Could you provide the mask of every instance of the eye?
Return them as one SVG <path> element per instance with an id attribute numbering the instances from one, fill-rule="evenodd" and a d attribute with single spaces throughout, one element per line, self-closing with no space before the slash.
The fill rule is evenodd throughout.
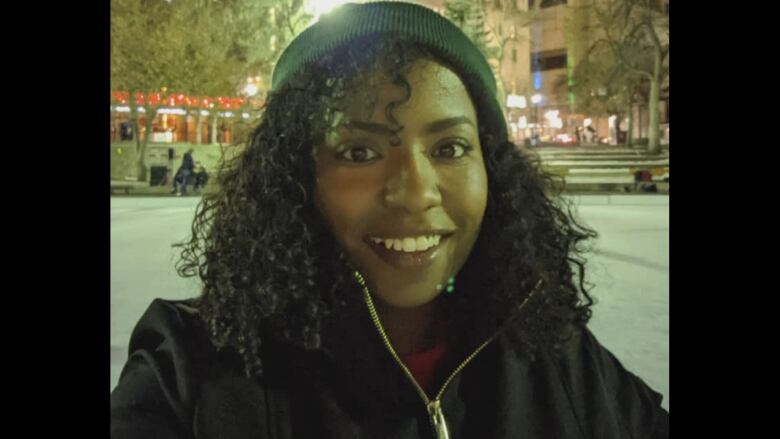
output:
<path id="1" fill-rule="evenodd" d="M 351 162 L 360 163 L 368 162 L 380 157 L 379 154 L 368 147 L 359 145 L 355 145 L 353 146 L 348 146 L 341 150 L 338 155 L 338 158 L 344 160 Z"/>
<path id="2" fill-rule="evenodd" d="M 471 146 L 466 143 L 457 141 L 447 141 L 447 142 L 436 146 L 432 155 L 438 158 L 453 159 L 460 158 L 467 154 L 472 148 Z"/>

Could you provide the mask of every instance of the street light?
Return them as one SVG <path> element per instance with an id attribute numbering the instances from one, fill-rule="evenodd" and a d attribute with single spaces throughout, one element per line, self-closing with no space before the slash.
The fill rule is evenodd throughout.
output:
<path id="1" fill-rule="evenodd" d="M 253 83 L 248 83 L 244 90 L 244 91 L 246 95 L 251 97 L 252 96 L 256 95 L 258 91 L 258 87 Z"/>
<path id="2" fill-rule="evenodd" d="M 309 0 L 306 8 L 314 17 L 314 21 L 318 21 L 321 15 L 325 14 L 329 12 L 335 8 L 343 4 L 350 2 L 350 0 Z"/>
<path id="3" fill-rule="evenodd" d="M 515 108 L 524 109 L 527 105 L 525 96 L 521 96 L 511 94 L 507 96 L 507 107 L 511 108 Z"/>

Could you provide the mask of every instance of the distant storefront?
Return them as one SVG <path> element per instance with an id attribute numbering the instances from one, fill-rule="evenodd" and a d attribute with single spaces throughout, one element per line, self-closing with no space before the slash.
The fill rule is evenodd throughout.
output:
<path id="1" fill-rule="evenodd" d="M 151 125 L 150 143 L 191 143 L 196 144 L 219 143 L 231 143 L 234 139 L 237 125 L 247 123 L 262 106 L 262 99 L 250 99 L 239 97 L 193 97 L 182 94 L 170 94 L 164 97 L 159 93 L 151 93 L 148 97 L 141 93 L 135 93 L 135 103 L 138 107 L 139 122 L 137 128 L 132 120 L 134 116 L 130 104 L 130 93 L 118 91 L 111 94 L 111 142 L 117 142 L 134 140 L 137 135 L 144 136 L 146 129 L 146 120 L 147 108 L 156 108 L 157 112 Z"/>

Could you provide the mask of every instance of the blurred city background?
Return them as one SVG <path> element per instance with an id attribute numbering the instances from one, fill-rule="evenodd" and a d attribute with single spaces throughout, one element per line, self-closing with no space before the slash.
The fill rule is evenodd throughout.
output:
<path id="1" fill-rule="evenodd" d="M 483 52 L 493 68 L 504 113 L 514 141 L 523 148 L 539 153 L 546 169 L 564 178 L 569 192 L 635 191 L 669 193 L 669 0 L 421 0 L 416 2 L 430 7 L 458 24 Z M 199 170 L 213 175 L 221 159 L 235 154 L 261 114 L 274 63 L 288 42 L 325 12 L 347 1 L 329 0 L 111 0 L 111 47 L 110 144 L 112 193 L 163 194 L 170 188 L 185 152 L 191 148 Z M 212 190 L 214 178 L 205 187 Z"/>
<path id="2" fill-rule="evenodd" d="M 456 23 L 480 48 L 493 68 L 504 113 L 513 141 L 524 151 L 538 156 L 544 169 L 563 178 L 565 193 L 576 202 L 578 215 L 600 233 L 589 266 L 597 302 L 591 327 L 598 337 L 628 367 L 664 394 L 664 406 L 668 409 L 669 63 L 669 0 L 407 0 L 430 7 Z M 189 195 L 217 190 L 214 176 L 221 161 L 240 152 L 248 131 L 260 120 L 275 61 L 292 38 L 344 0 L 111 0 L 110 178 L 111 182 L 111 388 L 115 385 L 125 357 L 130 330 L 154 297 L 181 298 L 199 295 L 198 282 L 177 277 L 172 266 L 177 256 L 170 245 L 187 237 L 198 196 L 172 197 L 182 163 L 191 160 L 195 171 L 188 176 Z"/>

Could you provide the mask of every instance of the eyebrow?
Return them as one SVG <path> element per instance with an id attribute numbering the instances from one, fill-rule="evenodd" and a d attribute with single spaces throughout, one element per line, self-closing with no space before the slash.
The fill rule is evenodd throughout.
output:
<path id="1" fill-rule="evenodd" d="M 461 124 L 469 124 L 476 128 L 472 120 L 465 116 L 459 116 L 455 117 L 447 118 L 432 122 L 424 128 L 424 134 L 433 134 Z M 347 124 L 347 128 L 352 129 L 354 128 L 378 134 L 393 135 L 397 132 L 386 125 L 372 122 L 353 120 Z"/>
<path id="2" fill-rule="evenodd" d="M 469 124 L 476 128 L 472 120 L 465 116 L 459 116 L 455 117 L 443 119 L 433 122 L 427 125 L 424 131 L 427 134 L 431 134 L 442 131 L 455 126 L 463 124 Z"/>
<path id="3" fill-rule="evenodd" d="M 365 131 L 372 132 L 377 134 L 394 135 L 396 132 L 386 125 L 372 122 L 360 121 L 356 120 L 352 120 L 345 126 L 349 129 L 359 129 Z"/>

